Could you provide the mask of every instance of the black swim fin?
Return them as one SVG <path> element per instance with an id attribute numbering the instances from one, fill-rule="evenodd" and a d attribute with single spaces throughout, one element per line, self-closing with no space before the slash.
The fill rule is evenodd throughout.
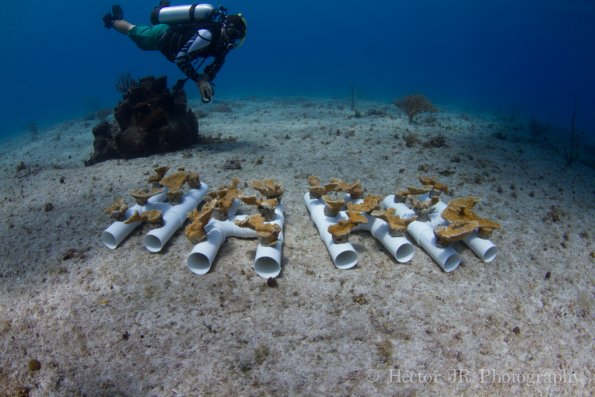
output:
<path id="1" fill-rule="evenodd" d="M 120 20 L 124 18 L 124 15 L 122 7 L 119 5 L 113 5 L 112 8 L 112 15 L 114 20 Z"/>
<path id="2" fill-rule="evenodd" d="M 102 19 L 106 28 L 112 28 L 115 20 L 120 20 L 124 18 L 123 9 L 118 5 L 113 5 L 112 8 L 112 12 L 110 13 L 105 14 Z"/>
<path id="3" fill-rule="evenodd" d="M 104 27 L 109 29 L 113 27 L 114 19 L 111 13 L 108 13 L 104 15 L 102 19 L 104 23 Z"/>

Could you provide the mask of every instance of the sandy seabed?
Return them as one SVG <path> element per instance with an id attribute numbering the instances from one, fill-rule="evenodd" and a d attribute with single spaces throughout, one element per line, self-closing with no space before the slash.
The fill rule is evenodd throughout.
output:
<path id="1" fill-rule="evenodd" d="M 445 110 L 412 124 L 391 103 L 358 102 L 358 118 L 348 101 L 329 99 L 249 99 L 191 105 L 200 114 L 200 134 L 212 138 L 232 138 L 218 144 L 198 146 L 179 152 L 131 160 L 113 160 L 83 167 L 92 150 L 92 121 L 72 120 L 28 136 L 3 140 L 0 152 L 0 179 L 2 207 L 0 281 L 0 395 L 61 396 L 237 396 L 502 395 L 592 395 L 594 391 L 594 275 L 595 171 L 581 163 L 566 166 L 559 150 L 535 141 L 512 118 Z M 193 246 L 180 231 L 159 254 L 148 253 L 141 242 L 149 227 L 139 228 L 114 251 L 103 246 L 99 234 L 112 222 L 103 209 L 132 189 L 147 186 L 146 180 L 155 165 L 196 171 L 211 188 L 222 187 L 237 176 L 249 194 L 248 181 L 271 177 L 284 185 L 285 233 L 282 274 L 272 288 L 252 270 L 256 241 L 231 238 L 225 242 L 210 273 L 201 277 L 190 272 L 185 261 Z M 346 271 L 335 268 L 302 200 L 309 175 L 318 175 L 324 183 L 334 176 L 349 181 L 360 180 L 368 193 L 385 196 L 407 186 L 419 186 L 418 175 L 433 175 L 453 190 L 445 199 L 471 195 L 482 197 L 476 212 L 503 224 L 490 238 L 499 249 L 496 260 L 486 265 L 467 248 L 460 250 L 464 263 L 451 273 L 444 273 L 419 246 L 410 263 L 398 264 L 369 233 L 354 233 L 350 238 L 360 256 L 357 267 Z"/>

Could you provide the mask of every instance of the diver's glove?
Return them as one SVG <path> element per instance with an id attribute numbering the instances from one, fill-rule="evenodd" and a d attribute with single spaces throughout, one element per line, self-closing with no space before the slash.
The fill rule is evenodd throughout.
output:
<path id="1" fill-rule="evenodd" d="M 206 80 L 198 80 L 196 83 L 201 95 L 201 100 L 205 103 L 207 103 L 211 101 L 212 97 L 214 94 L 214 90 L 211 84 Z"/>

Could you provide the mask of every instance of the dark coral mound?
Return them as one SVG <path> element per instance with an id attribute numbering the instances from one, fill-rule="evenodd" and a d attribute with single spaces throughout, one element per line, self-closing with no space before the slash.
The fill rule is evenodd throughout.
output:
<path id="1" fill-rule="evenodd" d="M 174 90 L 170 91 L 167 87 L 167 80 L 164 76 L 159 78 L 149 77 L 139 80 L 138 84 L 130 87 L 123 95 L 123 99 L 114 110 L 114 116 L 117 123 L 102 122 L 93 128 L 94 142 L 94 152 L 84 165 L 88 166 L 109 159 L 120 158 L 133 158 L 174 151 L 189 147 L 199 142 L 198 123 L 196 116 L 187 106 L 187 100 L 183 90 Z"/>

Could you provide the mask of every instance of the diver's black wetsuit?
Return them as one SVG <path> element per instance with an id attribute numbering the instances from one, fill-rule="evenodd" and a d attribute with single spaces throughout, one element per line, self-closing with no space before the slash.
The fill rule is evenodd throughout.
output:
<path id="1" fill-rule="evenodd" d="M 194 81 L 203 80 L 212 81 L 225 62 L 225 58 L 229 50 L 225 44 L 218 41 L 221 34 L 221 23 L 210 23 L 198 28 L 178 28 L 174 26 L 167 30 L 160 40 L 160 50 L 170 61 L 175 62 L 178 67 L 182 70 L 184 74 Z M 203 75 L 196 70 L 206 59 L 212 57 L 213 61 L 203 69 Z M 203 59 L 199 65 L 195 66 L 192 63 L 201 58 Z"/>

